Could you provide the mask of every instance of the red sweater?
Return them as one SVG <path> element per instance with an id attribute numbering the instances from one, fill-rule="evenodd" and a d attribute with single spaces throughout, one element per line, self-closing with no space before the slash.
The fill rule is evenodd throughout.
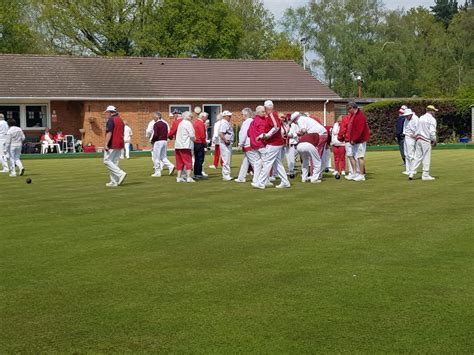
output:
<path id="1" fill-rule="evenodd" d="M 338 140 L 341 142 L 349 142 L 349 138 L 347 134 L 347 131 L 348 125 L 351 119 L 351 116 L 349 115 L 345 115 L 342 119 L 340 123 L 340 129 L 338 133 Z"/>
<path id="2" fill-rule="evenodd" d="M 203 121 L 199 119 L 195 119 L 197 120 L 194 120 L 193 124 L 195 132 L 195 143 L 206 144 L 206 129 L 205 125 Z"/>
<path id="3" fill-rule="evenodd" d="M 285 140 L 282 135 L 281 132 L 281 127 L 282 125 L 277 112 L 270 112 L 272 113 L 266 115 L 266 122 L 268 127 L 267 134 L 272 128 L 276 128 L 278 130 L 273 135 L 266 140 L 266 144 L 268 145 L 277 146 L 284 146 L 285 144 Z"/>
<path id="4" fill-rule="evenodd" d="M 267 132 L 268 128 L 265 119 L 265 117 L 257 115 L 256 115 L 250 125 L 247 134 L 250 139 L 250 144 L 251 148 L 255 150 L 257 149 L 264 148 L 266 144 L 263 140 L 261 140 L 257 141 L 257 137 Z"/>
<path id="5" fill-rule="evenodd" d="M 172 123 L 171 129 L 170 130 L 168 134 L 168 139 L 174 139 L 176 135 L 178 127 L 182 120 L 182 118 L 181 117 L 177 117 Z"/>
<path id="6" fill-rule="evenodd" d="M 352 115 L 352 117 L 348 125 L 347 129 L 347 133 L 349 140 L 349 142 L 354 143 L 363 143 L 369 141 L 370 137 L 370 131 L 365 114 L 359 108 L 356 113 Z"/>

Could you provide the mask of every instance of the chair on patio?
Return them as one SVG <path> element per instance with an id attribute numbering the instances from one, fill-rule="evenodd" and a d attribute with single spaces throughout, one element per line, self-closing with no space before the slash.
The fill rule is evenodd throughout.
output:
<path id="1" fill-rule="evenodd" d="M 65 136 L 64 145 L 64 151 L 65 153 L 70 152 L 76 152 L 75 143 L 75 139 L 73 135 L 67 135 Z"/>

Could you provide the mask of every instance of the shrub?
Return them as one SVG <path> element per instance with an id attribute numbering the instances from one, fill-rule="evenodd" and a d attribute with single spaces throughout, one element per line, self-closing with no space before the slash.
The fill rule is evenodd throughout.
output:
<path id="1" fill-rule="evenodd" d="M 424 99 L 410 100 L 385 100 L 370 104 L 364 107 L 371 133 L 370 145 L 396 144 L 395 127 L 398 116 L 398 110 L 402 105 L 406 105 L 414 111 L 419 116 L 425 113 L 426 106 L 430 105 L 435 105 L 439 110 L 436 116 L 438 141 L 444 143 L 450 143 L 457 142 L 460 137 L 470 137 L 471 127 L 471 106 L 474 101 L 467 99 L 438 99 L 432 100 Z"/>

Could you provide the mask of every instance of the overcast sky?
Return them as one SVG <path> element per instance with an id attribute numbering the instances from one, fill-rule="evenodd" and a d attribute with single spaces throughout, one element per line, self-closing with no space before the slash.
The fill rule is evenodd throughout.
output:
<path id="1" fill-rule="evenodd" d="M 307 0 L 263 0 L 266 7 L 274 13 L 277 20 L 279 20 L 286 8 L 291 7 L 296 7 L 301 6 L 309 2 Z M 427 7 L 431 6 L 436 2 L 433 0 L 385 0 L 384 2 L 387 7 L 391 9 L 403 8 L 407 9 L 412 7 L 423 6 Z"/>

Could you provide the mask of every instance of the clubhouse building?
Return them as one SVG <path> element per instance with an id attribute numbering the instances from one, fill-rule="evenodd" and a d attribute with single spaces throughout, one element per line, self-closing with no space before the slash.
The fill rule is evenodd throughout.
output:
<path id="1" fill-rule="evenodd" d="M 239 124 L 242 120 L 241 110 L 246 107 L 254 108 L 268 99 L 273 100 L 277 111 L 286 113 L 298 110 L 314 114 L 329 124 L 333 122 L 336 111 L 340 110 L 340 97 L 293 61 L 279 60 L 231 60 L 187 58 L 87 57 L 41 55 L 8 55 L 0 55 L 0 111 L 7 119 L 13 118 L 31 140 L 39 138 L 47 127 L 54 132 L 60 129 L 65 133 L 83 139 L 84 144 L 90 143 L 98 147 L 103 145 L 106 117 L 103 111 L 109 105 L 115 105 L 124 119 L 128 121 L 134 133 L 132 143 L 135 149 L 150 149 L 144 132 L 155 111 L 161 111 L 168 120 L 171 112 L 176 109 L 183 111 L 192 110 L 198 105 L 209 114 L 212 126 L 218 113 L 227 110 L 233 112 L 233 124 Z"/>

